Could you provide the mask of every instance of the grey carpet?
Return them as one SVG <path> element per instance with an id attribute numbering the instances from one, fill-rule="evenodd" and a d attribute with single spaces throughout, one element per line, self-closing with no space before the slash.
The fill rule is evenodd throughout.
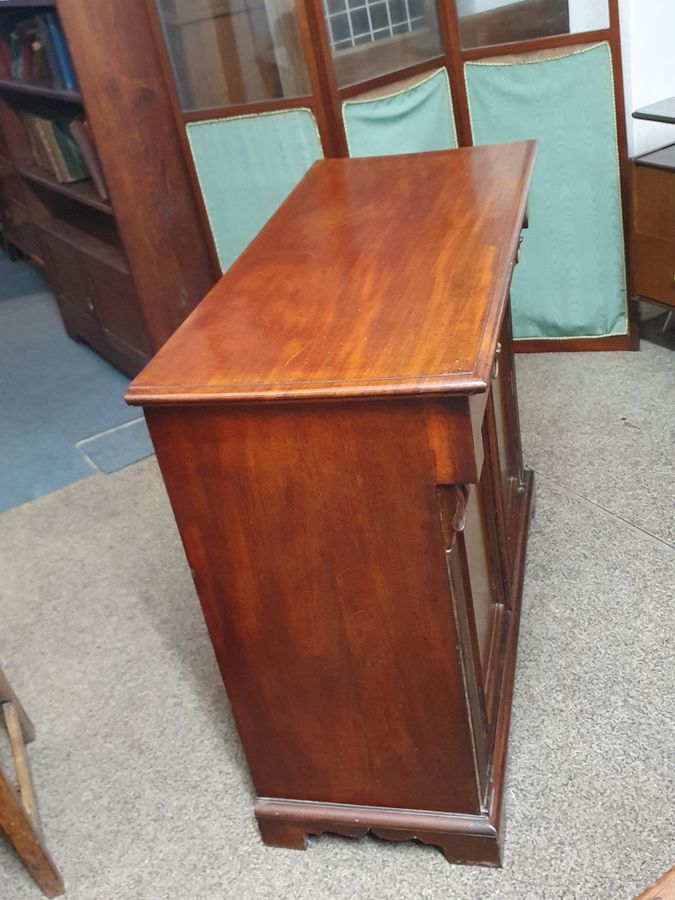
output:
<path id="1" fill-rule="evenodd" d="M 642 354 L 555 355 L 519 358 L 520 395 L 527 456 L 539 470 L 537 510 L 531 533 L 506 792 L 506 860 L 502 871 L 450 866 L 433 847 L 326 836 L 313 840 L 305 853 L 263 847 L 251 813 L 251 785 L 154 459 L 109 476 L 98 475 L 0 516 L 1 661 L 37 726 L 38 738 L 30 752 L 46 834 L 73 900 L 219 900 L 227 897 L 283 900 L 441 898 L 448 900 L 563 898 L 631 898 L 675 862 L 673 586 L 675 582 L 674 490 L 672 428 L 675 421 L 672 350 L 647 344 Z M 7 845 L 0 844 L 0 898 L 13 900 L 40 896 Z"/>

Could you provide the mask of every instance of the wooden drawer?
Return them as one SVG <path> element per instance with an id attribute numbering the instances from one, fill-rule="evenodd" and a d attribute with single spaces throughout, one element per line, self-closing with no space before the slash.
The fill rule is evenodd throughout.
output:
<path id="1" fill-rule="evenodd" d="M 106 338 L 122 352 L 139 352 L 139 366 L 149 357 L 151 350 L 146 327 L 131 276 L 123 274 L 111 267 L 105 266 L 96 260 L 88 259 L 86 265 L 89 295 L 92 299 L 100 325 Z"/>
<path id="2" fill-rule="evenodd" d="M 634 208 L 633 212 L 635 233 L 668 241 L 675 240 L 675 172 L 642 165 L 634 165 Z"/>
<path id="3" fill-rule="evenodd" d="M 671 240 L 664 240 L 642 234 L 634 234 L 633 241 L 634 290 L 637 295 L 675 307 L 675 219 L 671 231 Z"/>

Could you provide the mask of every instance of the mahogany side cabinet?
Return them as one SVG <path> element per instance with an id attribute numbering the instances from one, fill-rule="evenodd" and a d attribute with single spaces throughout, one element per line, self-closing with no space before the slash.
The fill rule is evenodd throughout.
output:
<path id="1" fill-rule="evenodd" d="M 449 861 L 501 865 L 500 816 L 532 481 L 522 462 L 508 304 L 536 146 L 525 142 L 398 157 L 318 161 L 242 255 L 134 382 L 126 399 L 143 407 L 256 789 L 255 814 L 265 844 L 301 849 L 308 835 L 332 832 L 438 844 Z"/>

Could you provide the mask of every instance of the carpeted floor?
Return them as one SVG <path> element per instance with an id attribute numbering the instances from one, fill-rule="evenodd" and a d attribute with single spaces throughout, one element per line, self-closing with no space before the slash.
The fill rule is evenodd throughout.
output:
<path id="1" fill-rule="evenodd" d="M 70 339 L 65 332 L 56 303 L 41 273 L 24 261 L 11 262 L 0 248 L 0 491 L 0 512 L 100 472 L 112 472 L 149 455 L 152 449 L 145 424 L 137 409 L 126 406 L 123 397 L 130 380 L 86 346 Z"/>
<path id="2" fill-rule="evenodd" d="M 264 848 L 251 815 L 251 786 L 169 508 L 153 459 L 146 460 L 110 476 L 98 475 L 0 515 L 0 579 L 2 619 L 0 659 L 38 727 L 38 739 L 30 751 L 46 834 L 73 900 L 220 900 L 225 897 L 276 900 L 486 900 L 631 898 L 675 862 L 675 658 L 672 641 L 675 598 L 675 348 L 646 343 L 641 354 L 550 355 L 518 358 L 518 373 L 526 457 L 540 474 L 527 571 L 506 793 L 506 858 L 503 870 L 451 867 L 433 847 L 323 836 L 304 853 Z M 25 900 L 40 896 L 7 846 L 0 843 L 0 898 Z"/>

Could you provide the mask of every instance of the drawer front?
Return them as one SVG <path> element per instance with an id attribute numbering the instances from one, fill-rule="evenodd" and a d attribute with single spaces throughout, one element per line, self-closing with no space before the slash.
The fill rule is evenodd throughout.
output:
<path id="1" fill-rule="evenodd" d="M 633 243 L 634 290 L 639 295 L 675 307 L 675 240 L 663 240 L 641 234 L 635 234 Z M 675 239 L 675 219 L 674 217 L 671 237 Z"/>
<path id="2" fill-rule="evenodd" d="M 505 318 L 493 371 L 493 375 L 484 428 L 486 445 L 489 449 L 488 455 L 495 470 L 496 507 L 500 524 L 500 536 L 505 571 L 509 585 L 513 583 L 517 530 L 516 523 L 519 495 L 523 483 L 524 475 L 512 337 L 510 310 Z"/>
<path id="3" fill-rule="evenodd" d="M 123 274 L 114 268 L 103 265 L 89 258 L 86 263 L 89 293 L 93 300 L 98 319 L 107 339 L 122 352 L 137 351 L 141 365 L 151 351 L 147 331 L 131 276 Z"/>
<path id="4" fill-rule="evenodd" d="M 675 240 L 675 172 L 637 165 L 634 169 L 633 217 L 635 233 L 665 240 Z"/>
<path id="5" fill-rule="evenodd" d="M 89 295 L 88 286 L 84 270 L 84 261 L 81 255 L 68 244 L 55 236 L 41 230 L 41 239 L 46 267 L 46 274 L 51 287 L 55 294 L 60 307 L 66 302 L 71 307 L 75 307 L 81 314 L 89 319 L 95 318 L 93 301 Z"/>

